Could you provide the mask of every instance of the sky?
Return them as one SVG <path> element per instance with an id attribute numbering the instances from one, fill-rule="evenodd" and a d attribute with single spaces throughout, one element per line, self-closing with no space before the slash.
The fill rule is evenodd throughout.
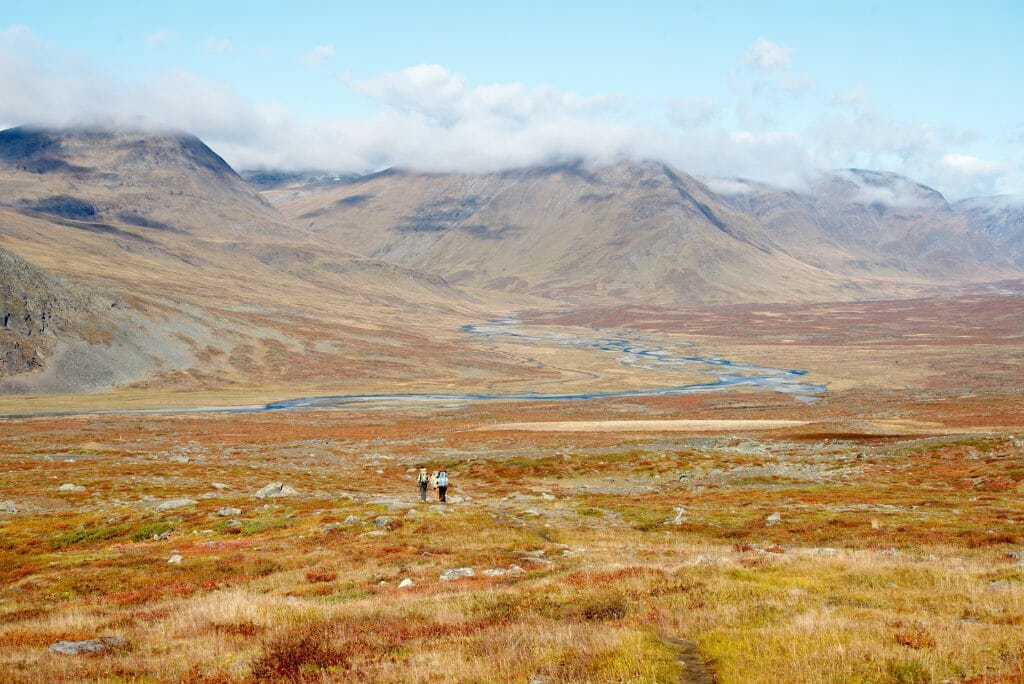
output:
<path id="1" fill-rule="evenodd" d="M 399 166 L 429 171 L 487 171 L 570 160 L 658 159 L 702 177 L 743 177 L 795 188 L 822 170 L 855 167 L 899 172 L 955 198 L 1024 192 L 1024 3 L 1019 0 L 856 2 L 509 2 L 178 2 L 4 0 L 0 5 L 0 125 L 104 125 L 183 130 L 196 134 L 237 168 L 318 169 L 349 173 Z"/>

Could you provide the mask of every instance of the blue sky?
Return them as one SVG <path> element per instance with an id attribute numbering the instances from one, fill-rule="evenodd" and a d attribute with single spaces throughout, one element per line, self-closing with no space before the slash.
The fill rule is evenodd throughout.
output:
<path id="1" fill-rule="evenodd" d="M 743 176 L 783 184 L 798 184 L 818 169 L 857 165 L 892 170 L 931 184 L 954 198 L 973 194 L 1024 193 L 1024 41 L 1024 2 L 851 2 L 729 3 L 693 2 L 344 3 L 336 2 L 59 2 L 4 0 L 0 19 L 0 124 L 113 123 L 191 129 L 237 166 L 319 167 L 355 172 L 395 164 L 434 170 L 485 170 L 580 156 L 602 161 L 624 157 L 660 157 L 689 172 L 711 176 Z"/>

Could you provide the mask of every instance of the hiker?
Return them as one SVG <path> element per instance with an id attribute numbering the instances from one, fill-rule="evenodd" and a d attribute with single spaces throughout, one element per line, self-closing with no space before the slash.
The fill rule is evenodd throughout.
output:
<path id="1" fill-rule="evenodd" d="M 446 495 L 448 487 L 448 476 L 446 470 L 440 470 L 437 475 L 437 484 L 439 500 L 441 502 L 446 502 Z"/>
<path id="2" fill-rule="evenodd" d="M 432 492 L 436 491 L 437 487 L 437 481 L 438 475 L 437 471 L 432 471 L 429 477 L 429 487 Z"/>
<path id="3" fill-rule="evenodd" d="M 427 490 L 429 482 L 429 477 L 426 468 L 421 468 L 418 473 L 417 480 L 419 487 L 421 501 L 426 501 L 427 497 Z"/>

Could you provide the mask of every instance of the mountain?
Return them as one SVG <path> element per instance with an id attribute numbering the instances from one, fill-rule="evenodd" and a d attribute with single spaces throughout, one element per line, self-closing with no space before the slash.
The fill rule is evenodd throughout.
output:
<path id="1" fill-rule="evenodd" d="M 903 276 L 934 279 L 992 279 L 1013 274 L 1015 268 L 995 243 L 973 230 L 968 219 L 933 189 L 896 174 L 856 169 L 849 169 L 823 174 L 803 190 L 789 190 L 743 180 L 709 180 L 710 185 L 733 207 L 754 217 L 783 250 L 804 262 L 843 275 Z"/>
<path id="2" fill-rule="evenodd" d="M 338 391 L 339 386 L 369 388 L 380 382 L 439 382 L 449 371 L 485 379 L 508 364 L 485 354 L 456 357 L 441 350 L 461 337 L 460 326 L 484 317 L 481 304 L 433 274 L 367 257 L 318 241 L 304 228 L 293 226 L 201 141 L 188 135 L 100 130 L 48 130 L 17 128 L 0 133 L 0 247 L 3 251 L 3 307 L 9 324 L 0 341 L 0 393 L 77 392 L 127 387 L 186 389 L 245 387 Z"/>
<path id="3" fill-rule="evenodd" d="M 954 207 L 957 212 L 965 217 L 974 232 L 992 243 L 1000 253 L 1005 254 L 1019 268 L 1024 269 L 1024 195 L 1003 195 L 991 197 L 981 197 L 966 199 L 956 203 Z"/>
<path id="4" fill-rule="evenodd" d="M 485 174 L 428 174 L 391 170 L 346 183 L 295 187 L 266 192 L 265 196 L 299 227 L 310 231 L 316 238 L 362 254 L 437 273 L 461 287 L 540 295 L 573 301 L 656 299 L 673 303 L 776 300 L 851 296 L 860 287 L 788 255 L 757 221 L 725 203 L 698 180 L 659 162 L 645 162 L 593 167 L 578 163 Z"/>
<path id="5" fill-rule="evenodd" d="M 19 127 L 0 131 L 0 204 L 25 212 L 43 215 L 55 221 L 102 226 L 120 224 L 158 231 L 222 239 L 302 239 L 221 157 L 193 135 L 106 129 L 51 129 Z"/>

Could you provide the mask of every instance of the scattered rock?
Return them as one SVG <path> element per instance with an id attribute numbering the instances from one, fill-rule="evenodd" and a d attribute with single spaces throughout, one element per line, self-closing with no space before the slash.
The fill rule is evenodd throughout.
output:
<path id="1" fill-rule="evenodd" d="M 403 578 L 398 585 L 398 589 L 412 588 L 415 584 L 413 580 L 409 578 Z"/>
<path id="2" fill-rule="evenodd" d="M 342 524 L 337 522 L 333 522 L 325 524 L 322 528 L 322 532 L 329 533 L 342 527 Z"/>
<path id="3" fill-rule="evenodd" d="M 821 547 L 814 549 L 814 554 L 822 556 L 835 556 L 837 553 L 837 549 L 830 547 Z"/>
<path id="4" fill-rule="evenodd" d="M 83 492 L 87 489 L 83 486 L 77 485 L 70 483 L 64 483 L 58 487 L 58 491 L 65 492 Z"/>
<path id="5" fill-rule="evenodd" d="M 680 525 L 687 521 L 686 514 L 687 510 L 685 506 L 679 506 L 677 507 L 673 507 L 673 511 L 675 512 L 675 516 L 669 520 L 670 524 L 676 525 Z"/>
<path id="6" fill-rule="evenodd" d="M 176 463 L 188 464 L 191 460 L 190 457 L 182 455 L 175 455 L 168 457 L 168 461 Z"/>
<path id="7" fill-rule="evenodd" d="M 111 636 L 81 641 L 60 641 L 53 644 L 47 649 L 51 652 L 67 655 L 96 654 L 101 654 L 117 648 L 125 647 L 127 644 L 126 640 L 120 637 Z"/>
<path id="8" fill-rule="evenodd" d="M 225 527 L 225 531 L 231 534 L 238 534 L 242 532 L 243 528 L 242 522 L 236 519 L 231 519 L 233 520 L 229 520 Z"/>
<path id="9" fill-rule="evenodd" d="M 189 506 L 194 505 L 198 502 L 196 500 L 185 498 L 175 499 L 162 502 L 155 508 L 158 510 L 172 510 Z"/>
<path id="10" fill-rule="evenodd" d="M 229 507 L 222 507 L 217 510 L 216 514 L 221 517 L 227 517 L 241 515 L 242 512 L 241 509 Z"/>
<path id="11" fill-rule="evenodd" d="M 470 567 L 464 567 L 460 568 L 448 569 L 441 573 L 440 577 L 440 581 L 445 582 L 456 580 L 463 578 L 475 576 L 476 574 L 475 570 Z"/>
<path id="12" fill-rule="evenodd" d="M 348 526 L 359 523 L 359 518 L 354 515 L 350 515 L 343 521 L 342 525 Z"/>
<path id="13" fill-rule="evenodd" d="M 172 530 L 167 530 L 161 533 L 154 533 L 152 536 L 152 540 L 156 541 L 160 541 L 169 539 L 171 535 Z"/>
<path id="14" fill-rule="evenodd" d="M 509 566 L 509 572 L 512 574 L 524 574 L 526 571 L 521 567 L 517 565 L 513 564 Z"/>
<path id="15" fill-rule="evenodd" d="M 167 563 L 170 564 L 181 564 L 183 557 L 179 554 L 173 554 L 168 558 Z"/>
<path id="16" fill-rule="evenodd" d="M 520 517 L 539 517 L 541 514 L 537 511 L 532 509 L 528 509 L 520 512 Z"/>
<path id="17" fill-rule="evenodd" d="M 383 530 L 391 531 L 400 526 L 400 523 L 394 518 L 390 516 L 382 516 L 375 517 L 374 523 L 376 528 Z"/>
<path id="18" fill-rule="evenodd" d="M 279 482 L 271 482 L 254 494 L 258 499 L 276 498 L 297 495 L 298 491 L 289 485 Z"/>
<path id="19" fill-rule="evenodd" d="M 886 548 L 881 549 L 877 549 L 875 552 L 876 555 L 881 556 L 891 557 L 895 558 L 900 556 L 900 551 L 896 549 Z"/>
<path id="20" fill-rule="evenodd" d="M 995 591 L 1009 591 L 1012 587 L 1012 581 L 1004 579 L 995 581 L 989 583 L 987 589 Z"/>
<path id="21" fill-rule="evenodd" d="M 229 485 L 222 483 L 214 482 L 210 485 L 215 489 L 223 491 L 224 490 L 230 489 Z"/>
<path id="22" fill-rule="evenodd" d="M 780 512 L 775 512 L 765 518 L 765 523 L 767 526 L 771 526 L 779 524 L 782 520 Z"/>
<path id="23" fill-rule="evenodd" d="M 489 569 L 482 570 L 482 576 L 493 577 L 498 577 L 507 575 L 509 572 L 508 570 L 501 568 L 493 568 Z"/>
<path id="24" fill-rule="evenodd" d="M 555 496 L 549 493 L 545 492 L 544 492 L 540 495 L 542 500 L 547 501 L 552 501 L 557 500 Z"/>
<path id="25" fill-rule="evenodd" d="M 0 512 L 7 513 L 17 513 L 18 509 L 14 502 L 10 500 L 0 501 Z"/>

